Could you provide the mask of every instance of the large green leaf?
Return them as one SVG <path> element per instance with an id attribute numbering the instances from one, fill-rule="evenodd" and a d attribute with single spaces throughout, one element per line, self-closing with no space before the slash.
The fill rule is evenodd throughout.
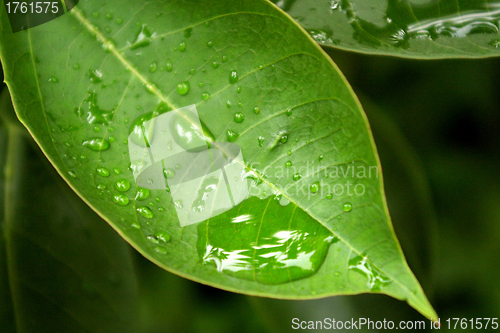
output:
<path id="1" fill-rule="evenodd" d="M 389 55 L 414 58 L 476 58 L 500 56 L 500 2 L 481 0 L 324 0 L 272 0 L 279 6 L 300 23 L 320 45 L 365 53 Z"/>
<path id="2" fill-rule="evenodd" d="M 132 1 L 80 1 L 79 5 L 67 14 L 47 24 L 12 35 L 2 11 L 1 55 L 17 114 L 54 165 L 72 188 L 142 254 L 160 266 L 184 277 L 231 291 L 271 297 L 300 299 L 367 292 L 381 292 L 406 301 L 427 317 L 437 317 L 407 265 L 393 231 L 385 201 L 378 159 L 365 116 L 351 89 L 335 65 L 296 23 L 266 1 L 239 2 L 173 1 L 142 2 Z M 165 189 L 144 191 L 135 185 L 128 148 L 128 135 L 150 116 L 195 104 L 203 127 L 217 141 L 210 145 L 224 150 L 222 142 L 229 141 L 240 146 L 245 163 L 233 164 L 247 172 L 251 195 L 233 208 L 201 223 L 181 227 L 177 212 L 182 204 Z M 201 211 L 211 193 L 231 192 L 209 177 L 188 189 L 200 195 L 196 208 Z M 186 120 L 197 126 L 191 117 L 177 120 L 178 135 L 184 135 Z M 147 138 L 164 133 L 164 129 L 145 132 Z M 165 173 L 168 178 L 187 169 L 182 167 Z M 356 184 L 359 195 L 352 195 Z"/>
<path id="3" fill-rule="evenodd" d="M 0 319 L 3 332 L 137 332 L 136 291 L 136 282 L 128 245 L 74 193 L 53 169 L 32 141 L 25 129 L 19 124 L 8 124 L 8 152 L 2 156 L 7 158 L 5 169 L 6 173 L 5 184 L 5 226 L 0 245 L 6 244 L 6 260 L 0 258 L 0 274 L 7 267 L 8 278 L 4 278 L 5 274 L 0 275 L 2 303 L 0 307 Z M 6 101 L 10 104 L 9 94 L 6 90 L 0 98 L 0 105 L 5 107 Z"/>

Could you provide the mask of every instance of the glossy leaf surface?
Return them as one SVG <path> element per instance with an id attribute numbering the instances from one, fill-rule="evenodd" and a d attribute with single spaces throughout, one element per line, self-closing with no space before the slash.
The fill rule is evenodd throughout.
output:
<path id="1" fill-rule="evenodd" d="M 385 202 L 378 159 L 365 116 L 351 89 L 335 65 L 298 25 L 266 1 L 244 2 L 219 1 L 209 4 L 203 1 L 121 2 L 80 1 L 78 6 L 57 20 L 15 35 L 11 34 L 2 12 L 1 55 L 17 114 L 54 165 L 73 189 L 141 253 L 160 266 L 184 277 L 225 289 L 255 295 L 297 299 L 366 292 L 381 292 L 406 301 L 427 317 L 436 317 L 433 310 L 405 261 L 392 229 Z M 227 141 L 239 146 L 243 157 L 231 165 L 242 169 L 249 195 L 224 212 L 213 212 L 212 217 L 200 223 L 181 227 L 178 213 L 187 202 L 175 199 L 176 191 L 140 188 L 136 185 L 129 147 L 155 148 L 159 141 L 148 142 L 163 132 L 149 126 L 148 119 L 195 104 L 205 139 L 212 148 L 229 147 Z M 233 177 L 226 177 L 223 185 L 222 177 L 207 178 L 186 189 L 199 196 L 189 211 L 205 211 L 209 197 L 227 191 L 235 195 Z M 178 127 L 177 140 L 186 144 L 195 135 L 189 123 Z M 162 169 L 167 182 L 197 164 Z M 133 138 L 134 133 L 142 133 L 143 144 Z"/>
<path id="2" fill-rule="evenodd" d="M 308 0 L 274 0 L 274 2 L 302 25 L 319 44 L 357 52 L 405 57 L 430 59 L 439 58 L 476 58 L 500 56 L 500 2 L 480 0 L 435 0 L 330 0 L 326 1 Z"/>

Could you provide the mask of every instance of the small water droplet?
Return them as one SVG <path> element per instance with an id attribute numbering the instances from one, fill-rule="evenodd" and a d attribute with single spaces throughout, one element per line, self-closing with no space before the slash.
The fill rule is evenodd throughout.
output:
<path id="1" fill-rule="evenodd" d="M 228 100 L 226 103 L 227 108 L 231 108 L 232 105 L 230 101 Z"/>
<path id="2" fill-rule="evenodd" d="M 224 55 L 222 58 L 222 62 L 225 62 L 223 63 L 227 62 L 228 59 L 227 56 Z"/>
<path id="3" fill-rule="evenodd" d="M 84 141 L 82 145 L 92 150 L 97 151 L 103 151 L 109 149 L 110 145 L 108 141 L 105 139 L 95 137 L 97 138 L 92 138 L 88 140 Z"/>
<path id="4" fill-rule="evenodd" d="M 292 178 L 293 178 L 294 181 L 297 181 L 301 179 L 301 175 L 299 173 L 295 173 L 297 174 L 294 174 Z"/>
<path id="5" fill-rule="evenodd" d="M 212 47 L 213 46 L 213 42 L 212 41 L 208 41 L 210 42 L 207 42 L 207 47 Z"/>
<path id="6" fill-rule="evenodd" d="M 322 155 L 319 156 L 319 161 L 323 160 L 324 156 Z"/>
<path id="7" fill-rule="evenodd" d="M 143 206 L 141 207 L 137 207 L 136 210 L 139 214 L 145 218 L 151 219 L 152 217 L 153 219 L 153 213 L 150 208 Z"/>
<path id="8" fill-rule="evenodd" d="M 73 67 L 73 69 L 77 70 L 80 69 L 80 65 L 78 64 L 74 64 Z"/>
<path id="9" fill-rule="evenodd" d="M 149 72 L 153 73 L 157 71 L 157 63 L 158 62 L 154 61 L 149 65 Z"/>
<path id="10" fill-rule="evenodd" d="M 203 82 L 199 82 L 198 86 L 201 88 L 205 85 L 204 84 Z"/>
<path id="11" fill-rule="evenodd" d="M 167 254 L 167 250 L 165 248 L 161 247 L 156 247 L 154 248 L 155 252 L 157 252 L 161 254 Z"/>
<path id="12" fill-rule="evenodd" d="M 260 110 L 260 108 L 259 107 L 255 107 L 253 111 L 254 111 L 255 114 L 259 114 Z"/>
<path id="13" fill-rule="evenodd" d="M 333 194 L 332 193 L 328 193 L 326 196 L 326 199 L 332 199 L 333 198 Z"/>
<path id="14" fill-rule="evenodd" d="M 217 61 L 215 61 L 212 63 L 212 67 L 214 68 L 217 68 L 219 65 Z"/>
<path id="15" fill-rule="evenodd" d="M 128 180 L 124 179 L 119 179 L 121 180 L 116 181 L 115 185 L 115 189 L 121 192 L 125 192 L 129 190 L 130 188 L 130 183 Z"/>
<path id="16" fill-rule="evenodd" d="M 234 115 L 234 121 L 237 123 L 242 123 L 244 121 L 244 117 L 243 113 L 239 112 Z"/>
<path id="17" fill-rule="evenodd" d="M 98 190 L 105 190 L 106 189 L 106 185 L 102 184 L 99 184 L 96 186 Z"/>
<path id="18" fill-rule="evenodd" d="M 335 272 L 334 271 L 334 276 L 339 277 L 342 275 L 341 272 L 337 272 L 339 271 Z"/>
<path id="19" fill-rule="evenodd" d="M 129 203 L 129 199 L 126 195 L 122 194 L 117 194 L 113 195 L 113 202 L 118 205 L 123 206 L 127 205 Z"/>
<path id="20" fill-rule="evenodd" d="M 263 147 L 265 138 L 263 136 L 259 136 L 258 138 L 258 142 L 260 147 Z"/>
<path id="21" fill-rule="evenodd" d="M 134 223 L 130 225 L 132 226 L 131 227 L 135 228 L 136 229 L 140 229 L 141 228 L 139 224 L 138 223 Z"/>
<path id="22" fill-rule="evenodd" d="M 57 77 L 53 76 L 49 78 L 48 81 L 48 82 L 55 83 L 59 82 Z"/>
<path id="23" fill-rule="evenodd" d="M 101 130 L 101 128 L 97 126 L 94 126 L 93 130 L 95 131 L 93 132 L 100 132 Z"/>
<path id="24" fill-rule="evenodd" d="M 176 170 L 180 169 L 181 165 L 180 167 L 180 164 L 176 164 L 175 167 Z"/>
<path id="25" fill-rule="evenodd" d="M 165 168 L 163 171 L 164 175 L 165 178 L 169 179 L 174 177 L 175 176 L 175 172 L 174 170 L 169 168 Z"/>
<path id="26" fill-rule="evenodd" d="M 174 202 L 175 207 L 178 209 L 182 209 L 183 207 L 183 202 L 180 200 L 178 200 Z"/>
<path id="27" fill-rule="evenodd" d="M 179 51 L 183 52 L 184 51 L 186 50 L 186 46 L 185 42 L 181 42 L 179 45 Z"/>
<path id="28" fill-rule="evenodd" d="M 203 92 L 201 96 L 202 100 L 206 101 L 207 100 L 210 98 L 210 94 L 207 92 Z"/>
<path id="29" fill-rule="evenodd" d="M 184 30 L 184 37 L 187 38 L 191 37 L 191 36 L 193 29 L 194 28 L 190 27 Z"/>
<path id="30" fill-rule="evenodd" d="M 135 199 L 139 201 L 144 200 L 148 198 L 150 193 L 149 189 L 139 187 L 137 190 L 136 194 Z"/>
<path id="31" fill-rule="evenodd" d="M 156 239 L 160 240 L 159 241 L 167 243 L 168 242 L 171 240 L 171 235 L 169 233 L 163 232 L 156 232 L 155 235 Z"/>
<path id="32" fill-rule="evenodd" d="M 76 178 L 76 174 L 72 171 L 68 171 L 68 173 L 72 178 Z"/>
<path id="33" fill-rule="evenodd" d="M 231 70 L 230 73 L 229 78 L 229 82 L 232 84 L 236 83 L 238 81 L 239 77 L 237 72 L 235 71 L 237 70 Z"/>
<path id="34" fill-rule="evenodd" d="M 238 87 L 237 88 L 237 93 L 241 93 L 242 89 L 240 86 Z"/>
<path id="35" fill-rule="evenodd" d="M 185 95 L 189 92 L 190 86 L 189 82 L 187 81 L 182 81 L 184 82 L 180 82 L 177 86 L 177 91 L 179 95 Z"/>
<path id="36" fill-rule="evenodd" d="M 241 108 L 243 108 L 243 104 L 240 102 L 239 104 L 238 102 L 238 107 Z"/>
<path id="37" fill-rule="evenodd" d="M 106 19 L 111 20 L 113 17 L 114 16 L 110 13 L 107 13 L 106 15 Z"/>
<path id="38" fill-rule="evenodd" d="M 292 109 L 288 109 L 286 112 L 287 117 L 288 116 L 291 116 L 292 114 Z"/>
<path id="39" fill-rule="evenodd" d="M 117 139 L 113 136 L 110 136 L 108 139 L 109 142 L 112 143 Z"/>
<path id="40" fill-rule="evenodd" d="M 99 167 L 101 168 L 97 168 L 97 170 L 96 170 L 98 175 L 102 177 L 109 177 L 110 173 L 109 170 L 103 167 Z"/>
<path id="41" fill-rule="evenodd" d="M 229 142 L 234 142 L 238 138 L 239 134 L 230 129 L 228 129 L 227 132 L 227 138 Z"/>
<path id="42" fill-rule="evenodd" d="M 120 24 L 124 21 L 120 18 L 118 18 L 114 21 L 118 24 Z"/>
<path id="43" fill-rule="evenodd" d="M 287 142 L 288 138 L 288 135 L 286 134 L 282 134 L 280 138 L 280 142 L 283 144 Z"/>
<path id="44" fill-rule="evenodd" d="M 312 193 L 317 193 L 320 187 L 320 186 L 319 182 L 317 182 L 313 183 L 310 187 L 311 194 Z"/>
<path id="45" fill-rule="evenodd" d="M 89 78 L 91 83 L 96 84 L 101 83 L 102 81 L 102 75 L 103 75 L 99 70 L 95 69 L 90 69 L 89 72 Z"/>
<path id="46" fill-rule="evenodd" d="M 285 164 L 285 165 L 287 168 L 292 166 L 292 162 L 291 161 L 287 161 Z"/>
<path id="47" fill-rule="evenodd" d="M 287 155 L 291 155 L 292 154 L 291 150 L 288 150 L 287 153 Z"/>
<path id="48" fill-rule="evenodd" d="M 171 60 L 167 60 L 167 62 L 165 66 L 166 71 L 171 72 L 173 70 L 173 66 L 171 62 L 169 61 Z"/>
<path id="49" fill-rule="evenodd" d="M 97 12 L 93 12 L 92 15 L 94 18 L 98 18 L 99 17 L 99 13 Z"/>
<path id="50" fill-rule="evenodd" d="M 495 39 L 491 41 L 490 40 L 489 45 L 498 49 L 499 47 L 500 49 L 500 39 Z"/>
<path id="51" fill-rule="evenodd" d="M 190 76 L 191 75 L 195 74 L 196 71 L 193 67 L 189 72 Z"/>
<path id="52" fill-rule="evenodd" d="M 342 207 L 345 212 L 350 212 L 352 209 L 352 204 L 348 202 L 346 203 L 344 203 Z"/>

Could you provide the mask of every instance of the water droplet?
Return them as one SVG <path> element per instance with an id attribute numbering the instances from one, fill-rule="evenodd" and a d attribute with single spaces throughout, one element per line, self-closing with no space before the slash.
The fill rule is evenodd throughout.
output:
<path id="1" fill-rule="evenodd" d="M 175 176 L 175 172 L 174 170 L 169 168 L 165 168 L 163 171 L 164 175 L 165 178 L 169 179 L 174 177 Z"/>
<path id="2" fill-rule="evenodd" d="M 72 171 L 68 171 L 69 176 L 73 177 L 71 178 L 76 178 L 76 174 Z"/>
<path id="3" fill-rule="evenodd" d="M 255 107 L 253 111 L 254 111 L 255 114 L 259 114 L 260 110 L 260 108 L 259 107 Z"/>
<path id="4" fill-rule="evenodd" d="M 166 243 L 170 241 L 171 239 L 171 235 L 169 233 L 165 232 L 156 232 L 155 234 L 155 238 L 162 242 Z"/>
<path id="5" fill-rule="evenodd" d="M 280 142 L 283 144 L 287 142 L 288 138 L 288 135 L 286 134 L 282 134 L 280 138 Z"/>
<path id="6" fill-rule="evenodd" d="M 98 190 L 105 190 L 106 189 L 106 185 L 102 184 L 99 184 L 96 186 Z"/>
<path id="7" fill-rule="evenodd" d="M 334 271 L 334 276 L 339 277 L 342 275 L 341 272 L 336 271 L 335 273 Z"/>
<path id="8" fill-rule="evenodd" d="M 109 142 L 105 139 L 96 137 L 85 141 L 83 142 L 83 146 L 84 146 L 94 151 L 103 151 L 108 150 L 110 146 Z"/>
<path id="9" fill-rule="evenodd" d="M 78 64 L 74 64 L 73 67 L 73 69 L 77 70 L 80 69 L 80 65 Z"/>
<path id="10" fill-rule="evenodd" d="M 53 76 L 49 78 L 48 81 L 48 82 L 55 83 L 59 82 L 57 77 Z"/>
<path id="11" fill-rule="evenodd" d="M 186 50 L 186 46 L 185 42 L 181 42 L 179 45 L 179 51 L 183 52 L 184 51 Z"/>
<path id="12" fill-rule="evenodd" d="M 239 103 L 238 104 L 239 108 L 243 108 L 243 104 L 241 102 Z"/>
<path id="13" fill-rule="evenodd" d="M 239 77 L 236 71 L 235 70 L 231 70 L 230 73 L 229 78 L 229 82 L 232 84 L 236 83 L 238 81 Z"/>
<path id="14" fill-rule="evenodd" d="M 191 37 L 193 29 L 194 28 L 190 27 L 184 30 L 184 37 L 187 38 Z"/>
<path id="15" fill-rule="evenodd" d="M 288 109 L 286 112 L 287 117 L 288 116 L 291 116 L 292 114 L 292 109 Z"/>
<path id="16" fill-rule="evenodd" d="M 178 201 L 174 201 L 174 204 L 177 209 L 182 209 L 183 207 L 183 202 L 180 200 L 176 200 Z"/>
<path id="17" fill-rule="evenodd" d="M 207 100 L 210 98 L 210 94 L 207 92 L 203 92 L 201 96 L 202 100 L 206 101 Z"/>
<path id="18" fill-rule="evenodd" d="M 118 205 L 123 206 L 127 205 L 129 203 L 129 199 L 126 195 L 122 194 L 117 194 L 113 195 L 113 202 Z"/>
<path id="19" fill-rule="evenodd" d="M 189 92 L 190 86 L 189 82 L 187 81 L 183 81 L 185 82 L 180 82 L 177 86 L 177 91 L 179 95 L 185 95 Z"/>
<path id="20" fill-rule="evenodd" d="M 119 175 L 121 173 L 119 169 L 118 168 L 114 168 L 113 171 L 116 175 Z"/>
<path id="21" fill-rule="evenodd" d="M 140 229 L 141 228 L 139 224 L 138 223 L 134 223 L 130 225 L 132 226 L 131 227 L 135 228 L 136 229 Z"/>
<path id="22" fill-rule="evenodd" d="M 265 138 L 263 136 L 259 136 L 258 138 L 258 142 L 260 147 L 263 147 Z"/>
<path id="23" fill-rule="evenodd" d="M 240 86 L 238 87 L 237 88 L 237 93 L 241 93 L 242 89 Z"/>
<path id="24" fill-rule="evenodd" d="M 203 82 L 199 82 L 198 86 L 201 88 L 205 85 L 204 84 Z"/>
<path id="25" fill-rule="evenodd" d="M 176 170 L 180 169 L 181 165 L 180 167 L 180 164 L 176 164 L 175 167 Z"/>
<path id="26" fill-rule="evenodd" d="M 332 193 L 328 193 L 326 196 L 326 199 L 332 199 L 333 198 L 333 194 Z"/>
<path id="27" fill-rule="evenodd" d="M 367 257 L 357 256 L 349 260 L 348 269 L 353 270 L 367 277 L 368 280 L 367 283 L 368 286 L 372 291 L 379 290 L 383 287 L 389 285 L 392 281 L 391 279 L 384 275 L 376 268 L 372 264 Z"/>
<path id="28" fill-rule="evenodd" d="M 167 60 L 167 62 L 165 66 L 166 71 L 171 72 L 173 70 L 173 66 L 171 62 L 169 61 L 171 60 Z"/>
<path id="29" fill-rule="evenodd" d="M 100 132 L 101 130 L 101 128 L 97 126 L 94 126 L 93 130 L 95 131 L 93 132 Z"/>
<path id="30" fill-rule="evenodd" d="M 227 138 L 229 142 L 234 142 L 238 138 L 239 134 L 230 129 L 228 129 L 227 132 Z"/>
<path id="31" fill-rule="evenodd" d="M 322 155 L 319 156 L 319 161 L 323 160 L 324 156 Z"/>
<path id="32" fill-rule="evenodd" d="M 116 181 L 115 185 L 115 189 L 121 192 L 125 192 L 129 190 L 130 188 L 130 183 L 128 180 L 124 179 L 119 179 L 121 180 Z"/>
<path id="33" fill-rule="evenodd" d="M 224 55 L 222 58 L 222 62 L 225 62 L 223 63 L 227 62 L 228 59 L 227 56 Z"/>
<path id="34" fill-rule="evenodd" d="M 213 46 L 213 42 L 212 41 L 208 41 L 210 42 L 207 42 L 207 47 L 212 47 Z"/>
<path id="35" fill-rule="evenodd" d="M 231 108 L 232 105 L 230 101 L 228 100 L 226 103 L 227 108 Z"/>
<path id="36" fill-rule="evenodd" d="M 291 161 L 287 161 L 285 164 L 285 165 L 287 168 L 292 166 L 292 162 Z"/>
<path id="37" fill-rule="evenodd" d="M 155 252 L 157 252 L 161 254 L 167 254 L 167 250 L 165 248 L 161 247 L 156 247 L 154 248 Z"/>
<path id="38" fill-rule="evenodd" d="M 118 24 L 120 24 L 124 21 L 120 18 L 118 18 L 114 21 Z"/>
<path id="39" fill-rule="evenodd" d="M 191 75 L 195 74 L 196 71 L 193 67 L 189 72 L 190 76 Z"/>
<path id="40" fill-rule="evenodd" d="M 293 175 L 292 179 L 295 181 L 297 181 L 301 179 L 301 175 L 298 173 L 297 173 Z"/>
<path id="41" fill-rule="evenodd" d="M 153 73 L 157 71 L 157 62 L 155 61 L 151 63 L 149 67 L 149 72 Z"/>
<path id="42" fill-rule="evenodd" d="M 234 121 L 237 123 L 242 123 L 244 121 L 244 117 L 243 113 L 239 112 L 234 115 Z"/>
<path id="43" fill-rule="evenodd" d="M 219 65 L 217 61 L 215 61 L 212 63 L 212 67 L 214 68 L 217 68 Z"/>
<path id="44" fill-rule="evenodd" d="M 111 20 L 113 17 L 114 16 L 110 13 L 107 13 L 106 15 L 106 19 Z"/>
<path id="45" fill-rule="evenodd" d="M 109 142 L 112 143 L 117 139 L 113 136 L 110 136 L 108 139 Z"/>
<path id="46" fill-rule="evenodd" d="M 488 45 L 489 45 L 496 48 L 500 48 L 500 39 L 495 39 L 491 41 L 490 41 Z"/>
<path id="47" fill-rule="evenodd" d="M 144 200 L 148 198 L 150 193 L 149 189 L 139 187 L 137 190 L 135 198 L 135 200 L 142 201 L 140 200 Z"/>
<path id="48" fill-rule="evenodd" d="M 96 170 L 98 175 L 102 177 L 109 177 L 110 173 L 109 170 L 103 167 L 99 167 L 101 168 L 97 168 L 97 170 Z"/>
<path id="49" fill-rule="evenodd" d="M 133 42 L 131 43 L 130 47 L 133 51 L 134 50 L 138 48 L 143 47 L 150 45 L 151 41 L 152 33 L 147 27 L 145 24 L 143 24 L 137 34 Z"/>
<path id="50" fill-rule="evenodd" d="M 314 183 L 310 186 L 310 192 L 313 193 L 317 193 L 320 187 L 320 185 L 319 181 Z"/>
<path id="51" fill-rule="evenodd" d="M 344 203 L 342 207 L 345 212 L 350 212 L 352 209 L 352 204 L 348 202 L 346 203 Z"/>
<path id="52" fill-rule="evenodd" d="M 137 207 L 136 210 L 139 214 L 145 218 L 151 219 L 152 217 L 153 219 L 153 212 L 147 207 L 143 206 L 141 207 Z"/>
<path id="53" fill-rule="evenodd" d="M 287 153 L 287 155 L 291 155 L 292 154 L 291 150 L 288 150 Z"/>
<path id="54" fill-rule="evenodd" d="M 102 76 L 103 74 L 98 70 L 94 69 L 90 69 L 89 72 L 89 78 L 91 83 L 96 84 L 101 83 L 102 81 Z"/>

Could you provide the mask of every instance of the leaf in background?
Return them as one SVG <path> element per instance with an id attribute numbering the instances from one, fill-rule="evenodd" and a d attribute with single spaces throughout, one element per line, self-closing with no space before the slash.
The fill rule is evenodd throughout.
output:
<path id="1" fill-rule="evenodd" d="M 309 0 L 272 0 L 280 7 L 301 24 L 317 42 L 323 45 L 357 52 L 415 58 L 476 58 L 500 56 L 500 1 L 442 0 L 405 1 L 395 0 L 329 0 L 325 1 Z"/>
<path id="2" fill-rule="evenodd" d="M 54 165 L 72 188 L 142 254 L 163 268 L 187 278 L 231 291 L 281 298 L 310 298 L 366 292 L 381 292 L 406 301 L 427 317 L 437 317 L 406 263 L 392 229 L 383 193 L 378 160 L 365 115 L 351 89 L 334 64 L 294 22 L 266 1 L 239 2 L 219 1 L 209 4 L 204 1 L 142 3 L 134 1 L 81 1 L 71 12 L 51 22 L 17 34 L 11 34 L 2 10 L 1 55 L 17 114 Z M 246 162 L 243 166 L 252 180 L 247 185 L 257 192 L 233 208 L 204 222 L 181 227 L 176 212 L 182 205 L 166 190 L 142 190 L 135 185 L 128 149 L 128 136 L 153 115 L 195 104 L 203 127 L 218 142 L 231 141 L 239 146 Z M 221 193 L 217 183 L 200 183 L 192 190 L 201 193 L 200 203 L 211 193 Z M 171 178 L 177 171 L 171 170 L 164 175 Z"/>
<path id="3" fill-rule="evenodd" d="M 10 124 L 8 128 L 9 140 L 6 175 L 6 202 L 4 237 L 6 242 L 8 276 L 16 320 L 15 332 L 136 332 L 136 285 L 129 248 L 126 243 L 89 208 L 59 177 L 38 151 L 34 151 L 29 144 L 31 139 L 22 127 Z M 1 98 L 3 106 L 9 98 L 6 88 Z M 7 328 L 2 321 L 2 329 Z"/>

